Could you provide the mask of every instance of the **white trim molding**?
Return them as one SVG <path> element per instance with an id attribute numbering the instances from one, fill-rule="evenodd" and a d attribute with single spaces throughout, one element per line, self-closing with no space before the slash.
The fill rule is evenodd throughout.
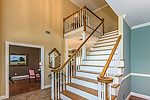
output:
<path id="1" fill-rule="evenodd" d="M 6 99 L 6 98 L 5 94 L 4 96 L 0 96 L 0 100 Z"/>
<path id="2" fill-rule="evenodd" d="M 143 27 L 148 26 L 150 25 L 150 22 L 146 22 L 148 23 L 145 23 L 133 26 L 132 29 L 135 29 Z"/>
<path id="3" fill-rule="evenodd" d="M 131 73 L 131 75 L 138 76 L 146 77 L 150 77 L 150 75 L 148 74 L 141 74 L 135 73 Z"/>
<path id="4" fill-rule="evenodd" d="M 29 47 L 36 48 L 40 48 L 41 50 L 41 89 L 45 88 L 44 87 L 44 46 L 33 45 L 31 44 L 19 43 L 15 42 L 5 41 L 5 98 L 9 98 L 9 77 L 8 79 L 9 75 L 9 47 L 10 45 L 21 46 Z"/>
<path id="5" fill-rule="evenodd" d="M 95 12 L 100 10 L 109 5 L 107 4 L 105 4 L 105 5 L 93 11 L 95 14 Z"/>
<path id="6" fill-rule="evenodd" d="M 42 89 L 46 89 L 51 87 L 51 83 L 50 85 L 43 86 L 45 87 Z"/>
<path id="7" fill-rule="evenodd" d="M 126 14 L 122 16 L 124 17 L 123 18 L 126 22 L 130 28 L 131 30 L 132 28 L 133 27 Z"/>
<path id="8" fill-rule="evenodd" d="M 126 99 L 124 100 L 129 100 L 131 96 L 131 92 L 130 92 Z"/>
<path id="9" fill-rule="evenodd" d="M 18 80 L 25 79 L 29 78 L 29 75 L 24 75 L 20 76 L 15 76 L 11 78 L 14 80 Z"/>
<path id="10" fill-rule="evenodd" d="M 146 99 L 150 100 L 150 96 L 145 95 L 133 92 L 131 92 L 131 95 L 145 99 Z"/>
<path id="11" fill-rule="evenodd" d="M 125 80 L 126 79 L 131 76 L 131 73 L 127 75 L 122 78 L 121 82 Z"/>

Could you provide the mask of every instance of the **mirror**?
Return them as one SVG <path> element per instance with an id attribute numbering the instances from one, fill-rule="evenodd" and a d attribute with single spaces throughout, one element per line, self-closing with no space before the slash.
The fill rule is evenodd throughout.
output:
<path id="1" fill-rule="evenodd" d="M 49 68 L 51 68 L 55 69 L 59 67 L 60 67 L 60 59 L 61 55 L 57 49 L 55 48 L 48 54 L 49 56 Z"/>

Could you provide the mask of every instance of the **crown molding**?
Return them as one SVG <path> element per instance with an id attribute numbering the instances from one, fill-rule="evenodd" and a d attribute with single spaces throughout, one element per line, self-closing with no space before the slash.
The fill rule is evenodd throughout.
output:
<path id="1" fill-rule="evenodd" d="M 93 11 L 95 14 L 95 12 L 100 10 L 109 5 L 107 4 L 105 4 L 105 5 Z"/>
<path id="2" fill-rule="evenodd" d="M 131 30 L 132 28 L 133 27 L 126 14 L 122 16 L 124 17 L 123 18 L 126 22 L 130 28 Z"/>
<path id="3" fill-rule="evenodd" d="M 146 22 L 148 23 L 145 23 L 133 26 L 132 29 L 135 29 L 143 27 L 148 26 L 150 25 L 150 22 Z"/>

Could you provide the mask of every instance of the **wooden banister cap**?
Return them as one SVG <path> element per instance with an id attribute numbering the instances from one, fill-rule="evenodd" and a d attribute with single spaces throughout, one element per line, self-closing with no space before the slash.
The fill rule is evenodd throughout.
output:
<path id="1" fill-rule="evenodd" d="M 109 77 L 102 77 L 98 76 L 97 78 L 99 82 L 106 83 L 112 83 L 113 82 L 113 78 Z"/>

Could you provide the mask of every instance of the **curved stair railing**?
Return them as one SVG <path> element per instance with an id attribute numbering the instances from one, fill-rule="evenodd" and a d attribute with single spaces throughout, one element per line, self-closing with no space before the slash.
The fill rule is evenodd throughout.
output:
<path id="1" fill-rule="evenodd" d="M 101 100 L 102 97 L 102 100 L 112 100 L 111 97 L 111 83 L 113 83 L 113 79 L 116 72 L 117 74 L 116 69 L 114 72 L 113 69 L 114 69 L 118 67 L 117 64 L 118 66 L 118 61 L 119 59 L 115 57 L 113 58 L 115 52 L 120 41 L 121 37 L 121 35 L 120 35 L 117 40 L 115 45 L 108 59 L 102 72 L 98 78 L 97 76 L 97 78 L 99 82 L 98 99 Z M 112 71 L 113 74 L 112 75 L 106 74 L 107 71 L 109 67 L 112 68 L 113 68 L 112 70 L 113 72 Z M 111 61 L 113 62 L 113 65 L 110 65 Z M 108 90 L 108 85 L 110 87 Z M 109 89 L 109 93 L 108 91 Z"/>
<path id="2" fill-rule="evenodd" d="M 64 17 L 64 22 L 69 18 L 73 17 L 77 12 L 80 15 L 82 15 L 84 16 L 84 18 L 83 20 L 85 21 L 79 21 L 82 20 L 82 16 L 80 20 L 75 20 L 80 22 L 81 23 L 77 25 L 79 25 L 82 25 L 78 27 L 79 26 L 76 26 L 76 27 L 77 28 L 83 26 L 84 31 L 86 30 L 86 26 L 88 26 L 88 24 L 86 24 L 86 16 L 83 15 L 86 15 L 87 15 L 88 10 L 91 14 L 92 14 L 97 18 L 101 21 L 100 22 L 98 25 L 93 31 L 86 39 L 78 48 L 71 56 L 59 69 L 55 69 L 51 70 L 52 74 L 51 83 L 51 97 L 50 99 L 56 100 L 60 99 L 60 93 L 64 90 L 66 89 L 66 84 L 71 82 L 71 77 L 77 76 L 76 75 L 76 70 L 80 70 L 80 66 L 82 63 L 82 59 L 81 61 L 82 57 L 81 54 L 83 45 L 85 44 L 94 33 L 95 32 L 96 32 L 99 27 L 103 24 L 104 26 L 104 19 L 99 18 L 99 17 L 90 10 L 85 6 L 81 8 L 74 13 L 69 16 L 65 18 Z M 64 27 L 64 33 L 66 33 L 65 30 L 65 24 Z M 83 10 L 83 14 L 82 12 Z M 67 23 L 69 23 L 68 21 Z M 75 26 L 73 26 L 74 28 Z"/>

